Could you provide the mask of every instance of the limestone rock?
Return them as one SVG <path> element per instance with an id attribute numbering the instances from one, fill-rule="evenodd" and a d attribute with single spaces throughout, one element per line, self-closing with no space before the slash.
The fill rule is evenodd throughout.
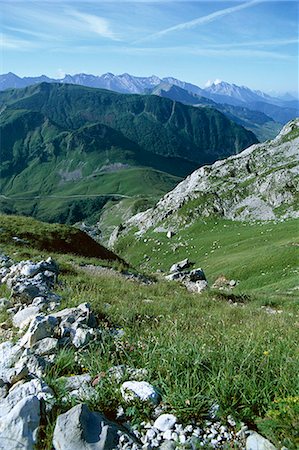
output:
<path id="1" fill-rule="evenodd" d="M 1 422 L 5 416 L 7 416 L 19 402 L 27 397 L 36 397 L 40 400 L 42 399 L 47 402 L 52 402 L 54 396 L 53 392 L 42 380 L 38 379 L 34 379 L 30 381 L 25 383 L 21 382 L 17 383 L 10 389 L 8 394 L 5 398 L 1 403 L 0 414 Z"/>
<path id="2" fill-rule="evenodd" d="M 7 341 L 0 344 L 0 368 L 11 368 L 18 361 L 21 356 L 23 351 L 20 345 L 16 344 L 14 344 L 10 341 Z"/>
<path id="3" fill-rule="evenodd" d="M 173 428 L 177 421 L 177 419 L 174 415 L 170 414 L 162 414 L 155 421 L 153 426 L 159 430 L 160 431 L 164 432 Z"/>
<path id="4" fill-rule="evenodd" d="M 152 385 L 147 382 L 143 381 L 140 382 L 136 381 L 127 381 L 122 384 L 121 388 L 121 392 L 124 400 L 129 401 L 136 399 L 143 401 L 149 401 L 154 404 L 158 404 L 160 400 L 160 396 L 156 389 Z"/>
<path id="5" fill-rule="evenodd" d="M 43 339 L 47 337 L 52 337 L 54 329 L 58 322 L 55 317 L 51 316 L 37 315 L 39 316 L 34 317 L 31 322 L 28 330 L 21 340 L 20 344 L 25 347 L 31 347 L 38 341 Z"/>
<path id="6" fill-rule="evenodd" d="M 268 440 L 256 432 L 251 432 L 251 433 L 246 440 L 246 450 L 276 450 L 276 447 Z"/>
<path id="7" fill-rule="evenodd" d="M 188 258 L 185 259 L 179 262 L 172 265 L 170 269 L 170 273 L 179 272 L 190 267 L 191 264 Z"/>
<path id="8" fill-rule="evenodd" d="M 36 306 L 29 306 L 22 309 L 20 310 L 13 316 L 12 321 L 14 326 L 22 329 L 26 327 L 35 316 L 37 316 L 40 310 L 40 307 Z"/>
<path id="9" fill-rule="evenodd" d="M 22 398 L 6 415 L 2 415 L 0 422 L 0 450 L 14 450 L 18 449 L 27 450 L 34 450 L 37 438 L 37 433 L 40 422 L 40 401 L 36 396 L 33 395 Z"/>
<path id="10" fill-rule="evenodd" d="M 53 439 L 53 446 L 55 450 L 112 450 L 116 448 L 119 442 L 120 436 L 125 433 L 121 432 L 117 425 L 105 418 L 105 416 L 96 412 L 91 412 L 85 404 L 79 404 L 57 418 Z"/>

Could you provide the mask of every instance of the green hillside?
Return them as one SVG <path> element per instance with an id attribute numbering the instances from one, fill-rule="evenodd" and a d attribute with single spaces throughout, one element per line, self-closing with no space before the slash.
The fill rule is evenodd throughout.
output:
<path id="1" fill-rule="evenodd" d="M 0 121 L 0 146 L 1 195 L 0 207 L 3 212 L 31 215 L 47 221 L 57 221 L 70 223 L 92 217 L 93 222 L 99 219 L 102 208 L 110 200 L 118 201 L 125 197 L 134 198 L 131 205 L 141 196 L 152 203 L 172 188 L 184 177 L 200 165 L 237 152 L 256 141 L 255 136 L 229 120 L 219 112 L 211 109 L 195 108 L 166 99 L 152 96 L 124 95 L 108 91 L 79 86 L 43 83 L 23 89 L 0 92 L 0 106 L 2 110 Z"/>

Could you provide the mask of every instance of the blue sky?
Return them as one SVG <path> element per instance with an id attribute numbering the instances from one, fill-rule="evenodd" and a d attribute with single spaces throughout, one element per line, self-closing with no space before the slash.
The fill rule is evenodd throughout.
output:
<path id="1" fill-rule="evenodd" d="M 136 75 L 145 76 L 154 74 L 160 76 L 171 76 L 191 82 L 203 87 L 208 80 L 219 79 L 267 92 L 274 91 L 284 92 L 298 90 L 298 1 L 249 0 L 245 1 L 148 1 L 100 0 L 88 1 L 0 0 L 2 44 L 0 73 L 11 71 L 21 76 L 33 76 L 43 74 L 53 77 L 61 77 L 66 73 L 91 73 L 99 75 L 106 72 L 120 74 L 126 72 Z"/>

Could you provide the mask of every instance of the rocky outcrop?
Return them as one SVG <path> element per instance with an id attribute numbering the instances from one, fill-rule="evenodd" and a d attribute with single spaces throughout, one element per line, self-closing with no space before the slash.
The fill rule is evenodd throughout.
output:
<path id="1" fill-rule="evenodd" d="M 234 220 L 269 220 L 280 218 L 299 217 L 297 206 L 299 179 L 299 119 L 295 119 L 286 125 L 274 140 L 251 146 L 239 154 L 217 162 L 210 166 L 202 167 L 191 174 L 172 191 L 167 194 L 152 208 L 129 219 L 122 231 L 124 235 L 131 227 L 137 227 L 139 235 L 145 232 L 150 228 L 156 228 L 162 224 L 166 227 L 175 230 L 188 225 L 198 218 L 217 216 Z"/>

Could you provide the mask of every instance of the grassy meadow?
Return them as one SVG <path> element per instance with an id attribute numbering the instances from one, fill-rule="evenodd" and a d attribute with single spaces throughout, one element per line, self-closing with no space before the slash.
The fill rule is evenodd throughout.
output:
<path id="1" fill-rule="evenodd" d="M 219 416 L 224 419 L 229 413 L 239 422 L 243 421 L 252 428 L 257 429 L 279 447 L 285 445 L 289 450 L 298 448 L 299 438 L 297 433 L 299 413 L 298 380 L 299 367 L 298 342 L 299 320 L 297 290 L 296 258 L 298 222 L 290 220 L 282 223 L 249 224 L 217 222 L 197 224 L 169 240 L 164 235 L 151 232 L 138 241 L 128 237 L 118 246 L 121 253 L 135 268 L 140 264 L 147 273 L 160 269 L 167 270 L 172 263 L 187 256 L 204 269 L 210 284 L 221 274 L 240 281 L 232 294 L 211 289 L 200 295 L 188 293 L 185 288 L 177 283 L 164 281 L 161 273 L 156 274 L 156 282 L 146 285 L 124 279 L 120 274 L 124 267 L 121 263 L 113 262 L 114 272 L 89 273 L 83 269 L 85 264 L 102 265 L 107 263 L 98 259 L 83 257 L 78 249 L 77 255 L 44 251 L 33 242 L 29 244 L 14 244 L 9 237 L 9 218 L 2 216 L 0 226 L 6 223 L 6 238 L 0 237 L 0 248 L 16 260 L 45 258 L 50 255 L 58 261 L 61 271 L 56 291 L 62 296 L 61 308 L 89 301 L 103 329 L 123 330 L 123 336 L 116 339 L 104 332 L 102 341 L 79 353 L 67 348 L 61 350 L 53 366 L 44 376 L 60 400 L 45 424 L 42 438 L 45 449 L 51 449 L 51 434 L 56 415 L 69 408 L 73 401 L 63 399 L 65 394 L 61 376 L 87 372 L 94 376 L 100 375 L 95 395 L 88 402 L 93 409 L 104 411 L 110 418 L 115 418 L 118 406 L 123 405 L 126 414 L 137 424 L 149 416 L 151 408 L 137 403 L 129 406 L 122 401 L 119 384 L 106 374 L 112 366 L 120 364 L 148 370 L 146 379 L 160 390 L 165 411 L 176 414 L 183 423 L 204 420 L 213 404 L 219 405 Z M 7 295 L 7 289 L 2 285 L 0 295 Z M 143 262 L 144 253 L 151 259 Z M 29 229 L 34 222 L 27 221 Z"/>

